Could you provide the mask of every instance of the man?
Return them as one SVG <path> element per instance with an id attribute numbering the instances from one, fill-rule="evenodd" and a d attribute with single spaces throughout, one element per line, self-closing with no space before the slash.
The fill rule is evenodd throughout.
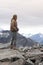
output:
<path id="1" fill-rule="evenodd" d="M 17 24 L 17 15 L 13 15 L 13 18 L 11 20 L 11 24 L 10 28 L 12 36 L 11 43 L 11 49 L 14 48 L 12 49 L 16 49 L 16 41 L 18 29 Z"/>

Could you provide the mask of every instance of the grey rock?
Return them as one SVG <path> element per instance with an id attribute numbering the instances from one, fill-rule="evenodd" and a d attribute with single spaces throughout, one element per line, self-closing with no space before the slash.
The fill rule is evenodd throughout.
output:
<path id="1" fill-rule="evenodd" d="M 28 58 L 27 62 L 29 63 L 27 64 L 34 65 L 34 63 Z"/>
<path id="2" fill-rule="evenodd" d="M 14 62 L 0 62 L 0 65 L 24 65 L 24 60 L 22 59 L 20 59 Z"/>
<path id="3" fill-rule="evenodd" d="M 39 64 L 39 65 L 43 65 L 43 62 L 42 62 L 40 63 Z"/>
<path id="4" fill-rule="evenodd" d="M 8 65 L 24 65 L 24 62 L 26 62 L 22 59 L 20 59 L 14 62 L 12 62 Z"/>
<path id="5" fill-rule="evenodd" d="M 32 64 L 27 62 L 23 65 L 35 65 L 33 64 Z"/>
<path id="6" fill-rule="evenodd" d="M 18 50 L 6 49 L 2 50 L 0 50 L 0 60 L 6 59 L 7 57 L 7 59 L 16 58 L 20 58 L 25 59 L 22 55 Z"/>
<path id="7" fill-rule="evenodd" d="M 24 53 L 28 52 L 29 48 L 28 46 L 23 48 L 23 52 L 26 52 Z"/>
<path id="8" fill-rule="evenodd" d="M 7 62 L 0 62 L 0 65 L 9 65 L 11 63 Z"/>
<path id="9" fill-rule="evenodd" d="M 14 50 L 9 48 L 5 49 L 7 48 L 3 49 L 0 49 L 0 65 L 43 65 L 43 52 L 40 51 L 40 49 L 30 48 L 26 46 L 27 47 L 21 47 L 23 48 L 20 47 L 16 50 Z"/>
<path id="10" fill-rule="evenodd" d="M 36 60 L 35 64 L 33 65 L 39 65 L 40 61 L 41 60 Z"/>

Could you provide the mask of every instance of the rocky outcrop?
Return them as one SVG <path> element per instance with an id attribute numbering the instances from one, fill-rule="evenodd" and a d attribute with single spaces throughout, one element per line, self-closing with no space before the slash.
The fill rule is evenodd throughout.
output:
<path id="1" fill-rule="evenodd" d="M 28 47 L 20 47 L 16 50 L 10 49 L 11 48 L 6 48 L 2 49 L 1 47 L 0 51 L 0 65 L 43 65 L 43 52 L 40 51 L 41 48 Z"/>

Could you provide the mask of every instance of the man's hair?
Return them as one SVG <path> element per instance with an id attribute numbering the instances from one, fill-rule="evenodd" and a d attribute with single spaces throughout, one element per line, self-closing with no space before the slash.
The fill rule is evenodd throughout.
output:
<path id="1" fill-rule="evenodd" d="M 13 14 L 13 18 L 14 20 L 16 16 L 17 17 L 16 13 L 14 16 Z"/>

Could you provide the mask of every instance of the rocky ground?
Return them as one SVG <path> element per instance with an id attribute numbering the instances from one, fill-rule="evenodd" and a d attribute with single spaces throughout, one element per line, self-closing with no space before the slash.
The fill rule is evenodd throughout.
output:
<path id="1" fill-rule="evenodd" d="M 5 48 L 0 48 L 0 65 L 43 65 L 43 47 L 20 47 L 16 50 L 11 49 L 7 47 L 6 48 L 4 47 Z"/>

